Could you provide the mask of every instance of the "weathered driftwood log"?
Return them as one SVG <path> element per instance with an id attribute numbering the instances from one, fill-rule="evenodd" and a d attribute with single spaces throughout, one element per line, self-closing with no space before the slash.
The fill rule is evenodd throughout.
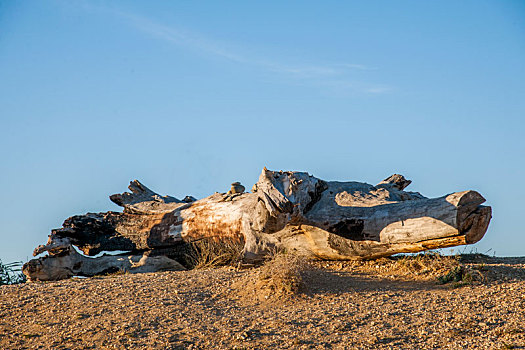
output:
<path id="1" fill-rule="evenodd" d="M 147 253 L 136 255 L 105 255 L 95 258 L 87 257 L 81 254 L 76 251 L 68 238 L 62 238 L 56 237 L 52 242 L 45 247 L 40 246 L 38 251 L 42 252 L 47 251 L 50 255 L 37 259 L 33 259 L 24 265 L 23 270 L 26 275 L 31 281 L 38 280 L 42 281 L 49 280 L 57 280 L 69 278 L 73 276 L 91 276 L 122 271 L 133 273 L 138 273 L 153 272 L 167 270 L 186 270 L 180 263 L 165 256 L 158 256 L 150 257 Z"/>
<path id="2" fill-rule="evenodd" d="M 295 250 L 312 257 L 324 259 L 365 259 L 410 252 L 474 243 L 480 240 L 486 231 L 491 217 L 491 208 L 479 205 L 486 200 L 476 191 L 465 191 L 430 199 L 418 193 L 403 191 L 412 182 L 397 173 L 374 186 L 357 182 L 326 182 L 303 172 L 274 172 L 264 168 L 251 193 L 245 193 L 242 185 L 234 183 L 229 193 L 216 193 L 199 201 L 187 196 L 183 201 L 168 196 L 162 197 L 135 180 L 130 185 L 131 193 L 112 195 L 110 199 L 124 208 L 123 212 L 92 213 L 68 218 L 61 229 L 53 230 L 46 245 L 37 247 L 34 255 L 47 251 L 50 256 L 28 262 L 24 271 L 30 279 L 58 279 L 69 274 L 53 273 L 57 259 L 62 259 L 61 269 L 70 268 L 73 274 L 90 274 L 73 268 L 71 256 L 75 250 L 63 248 L 69 244 L 77 247 L 87 255 L 94 255 L 102 251 L 123 250 L 139 255 L 145 252 L 151 256 L 163 256 L 177 259 L 183 252 L 186 243 L 203 239 L 231 239 L 244 241 L 244 260 L 258 260 L 273 249 Z M 57 253 L 53 246 L 61 246 Z M 96 264 L 96 259 L 91 259 L 91 264 Z M 125 270 L 130 268 L 118 266 Z"/>

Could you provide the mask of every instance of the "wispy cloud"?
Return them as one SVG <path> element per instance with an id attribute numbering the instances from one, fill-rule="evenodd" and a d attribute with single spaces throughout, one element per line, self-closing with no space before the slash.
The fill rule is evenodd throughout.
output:
<path id="1" fill-rule="evenodd" d="M 387 86 L 374 86 L 376 87 L 371 87 L 366 89 L 365 91 L 374 94 L 378 94 L 385 93 L 391 91 L 391 88 Z"/>
<path id="2" fill-rule="evenodd" d="M 189 47 L 210 54 L 240 63 L 249 63 L 249 60 L 240 55 L 222 47 L 217 41 L 213 41 L 200 37 L 193 33 L 189 33 L 151 20 L 142 16 L 139 16 L 115 10 L 111 12 L 124 19 L 125 19 L 137 29 L 141 31 L 149 34 L 155 37 L 172 43 L 177 45 Z"/>
<path id="3" fill-rule="evenodd" d="M 326 86 L 356 92 L 371 94 L 381 94 L 389 92 L 391 88 L 384 85 L 369 84 L 351 79 L 354 71 L 369 71 L 377 69 L 363 64 L 347 63 L 325 64 L 286 64 L 283 60 L 255 57 L 244 54 L 240 48 L 233 49 L 217 40 L 213 40 L 175 27 L 163 24 L 143 16 L 108 8 L 95 8 L 89 4 L 85 5 L 92 10 L 108 12 L 126 21 L 136 29 L 158 39 L 166 41 L 175 45 L 198 51 L 205 54 L 248 66 L 254 66 L 266 71 L 278 73 L 281 78 L 285 74 L 289 79 L 302 80 L 308 85 Z"/>

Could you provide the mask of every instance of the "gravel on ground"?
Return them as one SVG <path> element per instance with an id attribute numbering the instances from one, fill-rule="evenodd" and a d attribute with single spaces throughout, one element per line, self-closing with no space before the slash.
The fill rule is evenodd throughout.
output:
<path id="1" fill-rule="evenodd" d="M 142 274 L 121 274 L 83 279 L 78 278 L 54 282 L 36 282 L 0 287 L 0 348 L 5 349 L 464 349 L 502 349 L 525 348 L 525 258 L 498 258 L 483 256 L 462 264 L 480 275 L 471 282 L 438 284 L 435 278 L 393 273 L 388 260 L 362 263 L 348 262 L 317 262 L 309 266 L 303 273 L 304 287 L 302 292 L 288 297 L 260 299 L 242 292 L 242 282 L 257 270 L 226 267 L 212 269 Z"/>

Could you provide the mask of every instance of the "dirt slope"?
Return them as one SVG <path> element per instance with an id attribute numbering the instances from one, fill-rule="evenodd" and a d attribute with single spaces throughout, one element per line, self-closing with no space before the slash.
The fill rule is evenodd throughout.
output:
<path id="1" fill-rule="evenodd" d="M 116 275 L 103 277 L 0 287 L 0 349 L 125 349 L 129 348 L 166 349 L 337 349 L 459 349 L 463 348 L 490 349 L 525 348 L 525 258 L 478 258 L 464 264 L 479 273 L 471 284 L 457 286 L 437 284 L 432 272 L 401 273 L 390 260 L 364 263 L 333 263 L 319 262 L 304 272 L 304 281 L 308 287 L 304 292 L 282 300 L 271 296 L 261 301 L 242 290 L 243 281 L 248 280 L 256 269 L 241 270 L 230 268 L 130 275 Z"/>

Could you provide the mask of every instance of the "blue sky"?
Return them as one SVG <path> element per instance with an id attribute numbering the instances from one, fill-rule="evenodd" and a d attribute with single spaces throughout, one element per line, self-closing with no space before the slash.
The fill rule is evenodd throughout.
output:
<path id="1" fill-rule="evenodd" d="M 182 197 L 188 194 L 201 198 L 218 191 L 226 191 L 232 181 L 240 181 L 249 188 L 256 181 L 262 167 L 278 170 L 303 170 L 327 180 L 353 180 L 376 183 L 395 172 L 414 180 L 409 189 L 432 197 L 468 189 L 479 190 L 493 208 L 493 220 L 484 239 L 473 248 L 496 255 L 525 255 L 524 203 L 525 153 L 525 3 L 521 1 L 352 1 L 191 2 L 187 1 L 0 1 L 0 181 L 3 185 L 0 206 L 0 258 L 5 262 L 30 258 L 34 246 L 45 242 L 50 229 L 60 227 L 64 219 L 75 214 L 119 209 L 108 200 L 108 195 L 125 191 L 129 181 L 136 178 L 159 193 Z"/>

